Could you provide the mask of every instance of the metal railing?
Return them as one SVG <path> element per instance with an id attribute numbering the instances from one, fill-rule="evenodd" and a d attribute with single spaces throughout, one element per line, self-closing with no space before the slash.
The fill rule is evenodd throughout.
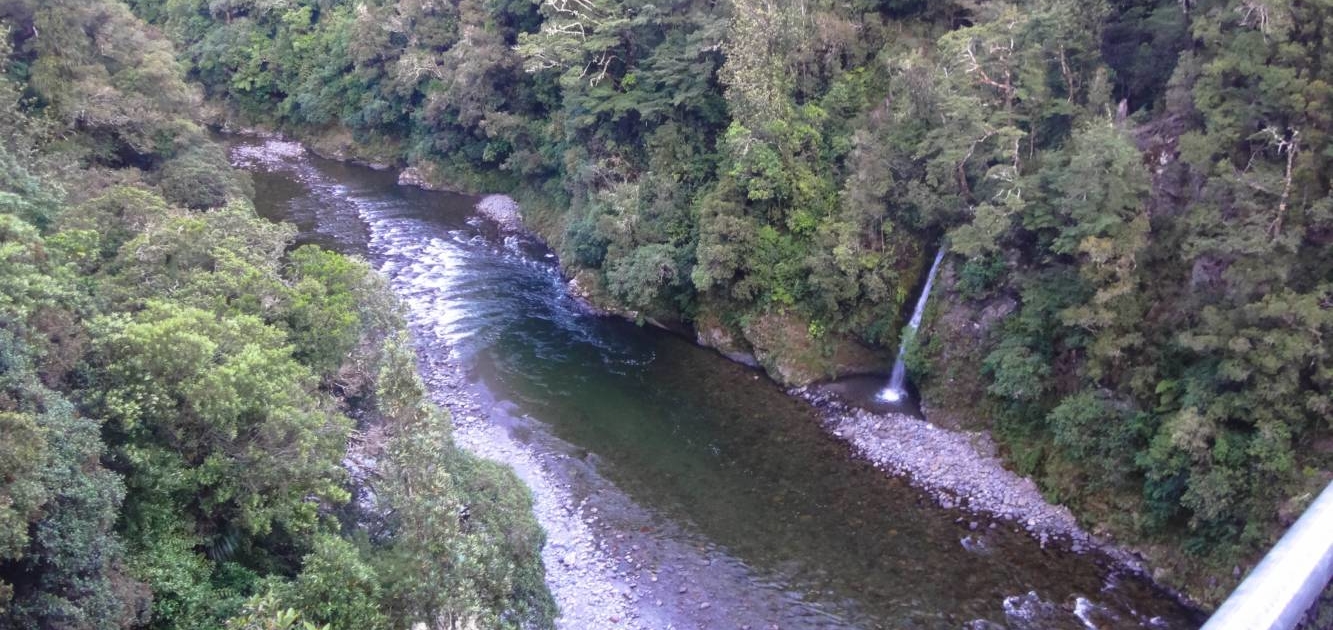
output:
<path id="1" fill-rule="evenodd" d="M 1293 630 L 1333 577 L 1333 483 L 1331 483 L 1312 504 L 1206 623 L 1201 630 Z"/>

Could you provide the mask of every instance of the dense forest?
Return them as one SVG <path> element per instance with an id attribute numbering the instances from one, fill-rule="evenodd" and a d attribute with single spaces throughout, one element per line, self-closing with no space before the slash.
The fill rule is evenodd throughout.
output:
<path id="1" fill-rule="evenodd" d="M 463 454 L 451 443 L 449 419 L 425 399 L 398 305 L 379 276 L 362 261 L 310 247 L 293 248 L 294 228 L 261 220 L 249 205 L 247 177 L 228 168 L 226 156 L 197 123 L 202 94 L 187 81 L 170 42 L 115 0 L 4 0 L 0 5 L 6 33 L 0 52 L 0 307 L 0 628 L 201 628 L 263 629 L 455 627 L 547 627 L 555 613 L 539 555 L 543 540 L 526 491 L 510 472 Z M 378 463 L 353 478 L 343 464 L 346 458 Z"/>
<path id="2" fill-rule="evenodd" d="M 558 249 L 567 272 L 599 303 L 643 320 L 692 327 L 706 344 L 753 357 L 787 385 L 886 367 L 925 267 L 939 246 L 950 252 L 924 327 L 909 343 L 912 375 L 930 412 L 992 430 L 1012 464 L 1093 526 L 1147 552 L 1163 580 L 1213 602 L 1329 479 L 1333 455 L 1333 277 L 1333 200 L 1330 195 L 1333 70 L 1324 66 L 1333 5 L 1299 0 L 669 0 L 0 0 L 9 31 L 4 142 L 3 413 L 5 445 L 3 565 L 10 619 L 99 608 L 98 623 L 148 618 L 166 627 L 289 608 L 319 623 L 465 615 L 514 623 L 551 614 L 534 553 L 540 539 L 511 478 L 452 451 L 439 413 L 422 402 L 396 313 L 363 264 L 313 250 L 286 251 L 291 233 L 256 221 L 245 207 L 245 186 L 193 121 L 283 129 L 329 155 L 411 167 L 432 186 L 520 195 L 531 225 Z M 337 466 L 352 426 L 436 426 L 434 446 L 390 440 L 387 453 L 410 459 L 428 447 L 447 454 L 447 469 L 388 468 L 376 497 L 389 521 L 359 528 Z M 333 611 L 311 606 L 329 588 L 358 593 Z M 484 549 L 460 566 L 440 559 L 457 543 Z M 69 553 L 97 542 L 107 548 L 92 567 Z M 300 463 L 267 452 L 274 443 L 304 450 Z M 245 403 L 259 392 L 283 406 L 261 410 Z M 406 490 L 423 482 L 439 490 L 433 499 Z"/>
<path id="3" fill-rule="evenodd" d="M 932 251 L 949 247 L 944 281 L 920 336 L 910 341 L 911 368 L 929 409 L 993 429 L 1016 467 L 1091 523 L 1150 552 L 1163 579 L 1212 600 L 1328 479 L 1333 449 L 1333 257 L 1333 210 L 1329 177 L 1333 71 L 1324 65 L 1333 6 L 1293 0 L 794 0 L 449 0 L 130 0 L 135 12 L 177 42 L 184 62 L 223 122 L 278 127 L 333 155 L 410 166 L 436 187 L 513 191 L 525 199 L 531 224 L 559 249 L 568 273 L 599 302 L 647 321 L 694 326 L 702 340 L 730 352 L 752 353 L 776 379 L 791 385 L 885 366 Z"/>

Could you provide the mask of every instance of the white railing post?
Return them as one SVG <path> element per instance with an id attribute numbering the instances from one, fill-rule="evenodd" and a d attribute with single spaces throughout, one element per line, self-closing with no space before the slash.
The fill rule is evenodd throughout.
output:
<path id="1" fill-rule="evenodd" d="M 1331 483 L 1206 623 L 1202 630 L 1293 630 L 1333 577 L 1333 483 Z"/>

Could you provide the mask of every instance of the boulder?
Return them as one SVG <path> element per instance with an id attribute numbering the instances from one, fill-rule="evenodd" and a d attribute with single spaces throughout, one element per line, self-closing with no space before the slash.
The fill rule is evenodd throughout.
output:
<path id="1" fill-rule="evenodd" d="M 447 183 L 440 170 L 436 165 L 427 162 L 413 165 L 406 168 L 401 171 L 398 178 L 398 185 L 414 187 L 430 191 L 453 192 L 460 192 L 457 188 Z"/>
<path id="2" fill-rule="evenodd" d="M 492 194 L 482 198 L 475 207 L 481 215 L 496 224 L 504 233 L 517 233 L 523 231 L 523 221 L 519 204 L 512 198 L 506 195 L 498 194 Z"/>
<path id="3" fill-rule="evenodd" d="M 753 349 L 755 357 L 771 378 L 788 387 L 804 386 L 817 381 L 828 380 L 855 375 L 882 373 L 891 365 L 892 359 L 885 351 L 873 349 L 846 335 L 826 333 L 817 337 L 810 334 L 810 322 L 800 315 L 789 312 L 770 312 L 750 319 L 742 330 L 746 340 Z"/>
<path id="4" fill-rule="evenodd" d="M 696 342 L 701 346 L 713 349 L 725 357 L 735 362 L 752 367 L 760 367 L 759 362 L 748 344 L 728 327 L 717 317 L 709 313 L 705 312 L 700 314 L 694 323 L 695 327 Z"/>

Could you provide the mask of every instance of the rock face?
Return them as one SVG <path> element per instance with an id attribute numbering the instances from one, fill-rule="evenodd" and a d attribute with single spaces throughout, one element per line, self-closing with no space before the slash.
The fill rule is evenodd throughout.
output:
<path id="1" fill-rule="evenodd" d="M 696 343 L 701 346 L 714 349 L 725 357 L 735 362 L 751 367 L 760 367 L 760 363 L 749 346 L 743 339 L 739 339 L 719 318 L 710 313 L 701 313 L 695 322 Z"/>
<path id="2" fill-rule="evenodd" d="M 795 313 L 768 313 L 751 319 L 742 329 L 743 335 L 753 349 L 757 360 L 773 379 L 786 386 L 803 386 L 818 381 L 862 374 L 884 373 L 892 360 L 885 352 L 874 350 L 845 335 L 827 333 L 818 336 L 812 335 L 810 323 Z"/>
<path id="3" fill-rule="evenodd" d="M 303 134 L 301 139 L 312 153 L 323 158 L 367 167 L 377 170 L 387 170 L 399 161 L 402 150 L 399 141 L 383 137 L 358 141 L 349 131 L 339 128 Z"/>
<path id="4" fill-rule="evenodd" d="M 577 267 L 565 272 L 572 274 L 567 284 L 570 293 L 587 312 L 604 317 L 618 317 L 631 321 L 638 321 L 638 313 L 621 307 L 608 296 L 597 272 L 590 269 Z"/>
<path id="5" fill-rule="evenodd" d="M 957 291 L 958 267 L 955 261 L 942 266 L 934 295 L 935 302 L 927 309 L 927 317 L 918 331 L 916 340 L 931 362 L 931 371 L 922 382 L 916 383 L 922 396 L 921 406 L 935 424 L 953 428 L 979 429 L 988 426 L 989 413 L 976 407 L 985 397 L 987 384 L 979 367 L 991 349 L 990 342 L 992 331 L 1018 309 L 1018 301 L 1006 294 L 999 294 L 979 302 L 969 302 Z"/>
<path id="6" fill-rule="evenodd" d="M 774 380 L 787 387 L 801 387 L 815 382 L 855 375 L 886 373 L 893 359 L 884 351 L 872 349 L 849 336 L 831 333 L 812 334 L 810 322 L 797 314 L 788 312 L 772 312 L 750 318 L 738 327 L 726 323 L 705 305 L 693 322 L 696 341 L 699 345 L 713 349 L 729 359 L 748 366 L 761 368 Z"/>
<path id="7" fill-rule="evenodd" d="M 421 188 L 427 190 L 434 190 L 434 188 L 424 175 L 421 169 L 414 166 L 403 169 L 399 174 L 397 184 L 401 186 Z"/>
<path id="8" fill-rule="evenodd" d="M 520 233 L 523 229 L 523 221 L 519 204 L 508 195 L 494 194 L 483 198 L 477 203 L 476 208 L 481 215 L 496 224 L 504 233 Z"/>
<path id="9" fill-rule="evenodd" d="M 398 178 L 398 185 L 414 187 L 430 191 L 453 192 L 459 192 L 456 188 L 446 183 L 444 178 L 435 165 L 428 163 L 421 163 L 406 168 L 401 171 Z"/>
<path id="10" fill-rule="evenodd" d="M 696 331 L 696 343 L 702 346 L 714 349 L 725 357 L 732 361 L 751 367 L 761 367 L 760 363 L 754 354 L 745 348 L 742 342 L 737 342 L 726 329 L 721 327 L 698 327 Z"/>

